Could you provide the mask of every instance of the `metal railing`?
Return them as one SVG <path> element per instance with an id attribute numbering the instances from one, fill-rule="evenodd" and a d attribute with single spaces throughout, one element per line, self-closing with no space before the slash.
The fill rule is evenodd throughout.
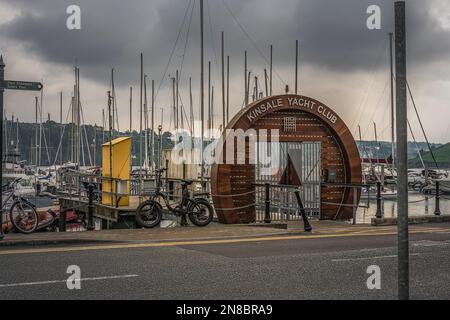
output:
<path id="1" fill-rule="evenodd" d="M 285 185 L 265 183 L 258 183 L 254 185 L 256 189 L 256 201 L 254 205 L 256 209 L 256 221 L 268 223 L 274 221 L 280 222 L 295 221 L 299 221 L 303 219 L 302 214 L 296 196 L 296 191 L 301 191 L 305 186 L 298 187 Z M 308 218 L 319 219 L 322 205 L 336 206 L 336 217 L 342 208 L 352 208 L 353 212 L 353 223 L 356 224 L 356 216 L 358 208 L 370 208 L 370 191 L 366 192 L 367 197 L 364 202 L 364 196 L 363 189 L 370 190 L 369 185 L 345 184 L 320 183 L 321 190 L 324 188 L 338 188 L 340 193 L 344 194 L 343 189 L 351 188 L 353 195 L 353 204 L 346 204 L 342 201 L 340 202 L 328 202 L 325 198 L 318 201 L 302 199 L 305 213 Z M 361 195 L 359 203 L 358 200 L 358 194 Z"/>
<path id="2" fill-rule="evenodd" d="M 67 171 L 59 174 L 57 182 L 59 194 L 64 195 L 70 198 L 88 198 L 88 186 L 93 185 L 95 194 L 98 196 L 94 198 L 99 201 L 103 197 L 112 197 L 116 199 L 124 197 L 150 197 L 156 189 L 156 181 L 154 175 L 147 175 L 139 177 L 132 177 L 130 180 L 104 177 L 98 174 L 93 174 L 76 171 Z M 181 198 L 181 184 L 183 179 L 179 179 L 171 178 L 166 176 L 163 180 L 162 185 L 162 191 L 168 193 L 171 200 L 177 199 Z M 203 182 L 199 180 L 193 180 L 193 184 L 190 188 L 191 192 L 194 196 L 207 196 L 210 192 L 210 181 L 206 178 Z M 106 181 L 114 190 L 105 190 L 108 188 L 103 188 Z"/>

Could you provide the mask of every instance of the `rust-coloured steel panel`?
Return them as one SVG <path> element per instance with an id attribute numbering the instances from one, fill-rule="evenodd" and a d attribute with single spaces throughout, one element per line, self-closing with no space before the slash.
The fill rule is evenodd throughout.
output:
<path id="1" fill-rule="evenodd" d="M 309 97 L 293 95 L 282 95 L 269 97 L 253 103 L 237 114 L 229 124 L 215 152 L 219 159 L 226 159 L 226 152 L 227 130 L 236 130 L 241 129 L 245 132 L 250 129 L 267 129 L 270 135 L 270 130 L 279 129 L 279 142 L 321 142 L 322 148 L 321 152 L 322 172 L 326 172 L 330 167 L 337 171 L 336 184 L 362 184 L 361 159 L 354 139 L 349 129 L 339 116 L 331 109 L 322 103 Z M 255 165 L 248 164 L 250 139 L 246 144 L 245 152 L 246 164 L 216 164 L 211 167 L 211 188 L 214 205 L 220 222 L 228 224 L 247 223 L 254 222 L 256 214 L 254 205 L 255 201 Z M 344 205 L 353 205 L 353 193 L 350 188 L 322 187 L 321 192 L 321 219 L 350 219 L 352 215 L 352 207 L 331 205 L 323 203 L 338 203 Z M 288 132 L 283 131 L 284 117 L 296 117 L 296 130 Z M 237 158 L 237 151 L 235 146 L 233 158 Z M 360 196 L 358 192 L 357 197 L 358 203 Z"/>

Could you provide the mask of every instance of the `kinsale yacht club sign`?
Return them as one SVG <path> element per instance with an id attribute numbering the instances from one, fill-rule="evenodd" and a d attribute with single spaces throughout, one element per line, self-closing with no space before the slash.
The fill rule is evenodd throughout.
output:
<path id="1" fill-rule="evenodd" d="M 331 125 L 337 125 L 338 117 L 335 113 L 319 102 L 313 99 L 307 97 L 301 96 L 285 96 L 280 98 L 276 98 L 257 104 L 247 112 L 246 117 L 251 124 L 266 114 L 276 111 L 277 109 L 288 108 L 295 108 L 302 109 L 310 113 L 312 113 L 320 117 Z"/>
<path id="2" fill-rule="evenodd" d="M 256 221 L 258 199 L 256 185 L 261 176 L 262 168 L 257 161 L 255 163 L 251 161 L 254 154 L 269 150 L 263 145 L 268 141 L 283 144 L 279 158 L 287 159 L 291 146 L 293 150 L 303 150 L 302 156 L 292 160 L 305 162 L 303 169 L 307 170 L 308 161 L 319 167 L 318 171 L 320 176 L 312 184 L 320 197 L 315 196 L 310 202 L 321 219 L 349 219 L 353 216 L 352 204 L 359 203 L 360 193 L 346 185 L 360 185 L 362 181 L 361 160 L 355 139 L 345 123 L 334 110 L 318 100 L 304 96 L 287 94 L 278 96 L 266 97 L 249 105 L 235 116 L 229 123 L 222 136 L 223 143 L 219 143 L 213 153 L 219 159 L 227 159 L 226 163 L 216 162 L 211 165 L 211 192 L 218 219 L 221 223 L 236 224 L 248 223 Z M 234 143 L 230 148 L 229 143 L 237 139 L 235 132 L 246 133 L 244 145 L 238 148 Z M 255 150 L 256 142 L 262 142 L 262 148 Z M 308 179 L 307 173 L 301 173 L 300 179 Z M 285 171 L 286 167 L 281 167 L 281 172 Z M 327 199 L 322 204 L 321 199 Z M 286 166 L 279 161 L 279 165 Z M 278 174 L 272 174 L 273 178 Z"/>

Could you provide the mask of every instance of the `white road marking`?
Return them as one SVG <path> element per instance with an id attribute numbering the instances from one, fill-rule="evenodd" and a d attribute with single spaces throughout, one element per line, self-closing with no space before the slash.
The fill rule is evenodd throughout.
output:
<path id="1" fill-rule="evenodd" d="M 5 284 L 0 284 L 0 288 L 11 287 L 27 286 L 44 285 L 62 283 L 66 283 L 67 279 L 63 280 L 44 281 L 36 282 L 17 283 Z M 139 276 L 135 274 L 131 274 L 133 275 L 127 275 L 109 276 L 101 277 L 83 278 L 79 280 L 81 281 L 91 281 L 108 280 L 119 279 L 134 278 Z"/>
<path id="2" fill-rule="evenodd" d="M 399 256 L 395 255 L 386 255 L 388 256 L 384 256 L 366 257 L 355 258 L 339 259 L 332 259 L 332 262 L 339 262 L 356 261 L 366 260 L 381 259 L 387 259 L 396 258 Z M 410 256 L 417 256 L 420 254 L 410 254 Z"/>

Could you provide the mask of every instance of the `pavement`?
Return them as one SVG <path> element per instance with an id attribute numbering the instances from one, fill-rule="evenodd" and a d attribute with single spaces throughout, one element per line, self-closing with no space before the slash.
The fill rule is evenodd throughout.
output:
<path id="1" fill-rule="evenodd" d="M 0 241 L 0 252 L 6 247 L 17 247 L 40 246 L 66 244 L 125 243 L 160 242 L 170 241 L 219 240 L 227 239 L 290 235 L 297 235 L 310 236 L 331 234 L 348 235 L 363 233 L 379 233 L 384 231 L 390 233 L 396 232 L 396 226 L 374 227 L 367 225 L 352 225 L 346 222 L 328 221 L 310 221 L 314 231 L 305 234 L 302 221 L 294 221 L 287 223 L 257 224 L 251 225 L 225 225 L 214 223 L 204 228 L 190 226 L 186 227 L 145 229 L 125 229 L 94 231 L 90 232 L 38 233 L 27 235 L 16 233 L 7 234 L 4 239 Z M 427 230 L 442 227 L 443 224 L 437 223 L 410 227 L 412 231 Z"/>
<path id="2" fill-rule="evenodd" d="M 289 223 L 288 229 L 213 225 L 206 228 L 187 228 L 140 230 L 117 230 L 72 234 L 53 234 L 54 239 L 79 239 L 85 241 L 77 243 L 48 243 L 44 245 L 26 245 L 20 242 L 24 235 L 7 235 L 3 241 L 17 241 L 15 245 L 0 247 L 0 299 L 167 299 L 174 300 L 245 299 L 280 300 L 301 299 L 396 299 L 397 285 L 397 259 L 396 226 L 374 227 L 366 225 L 353 226 L 345 223 L 321 221 L 313 223 L 314 230 L 311 234 L 303 232 L 301 223 Z M 411 295 L 412 299 L 450 299 L 450 223 L 410 226 Z M 381 290 L 369 290 L 367 286 L 368 276 L 367 267 L 377 265 L 381 271 Z M 68 290 L 68 266 L 80 267 L 81 290 Z M 37 234 L 29 236 L 37 241 L 51 235 Z"/>

